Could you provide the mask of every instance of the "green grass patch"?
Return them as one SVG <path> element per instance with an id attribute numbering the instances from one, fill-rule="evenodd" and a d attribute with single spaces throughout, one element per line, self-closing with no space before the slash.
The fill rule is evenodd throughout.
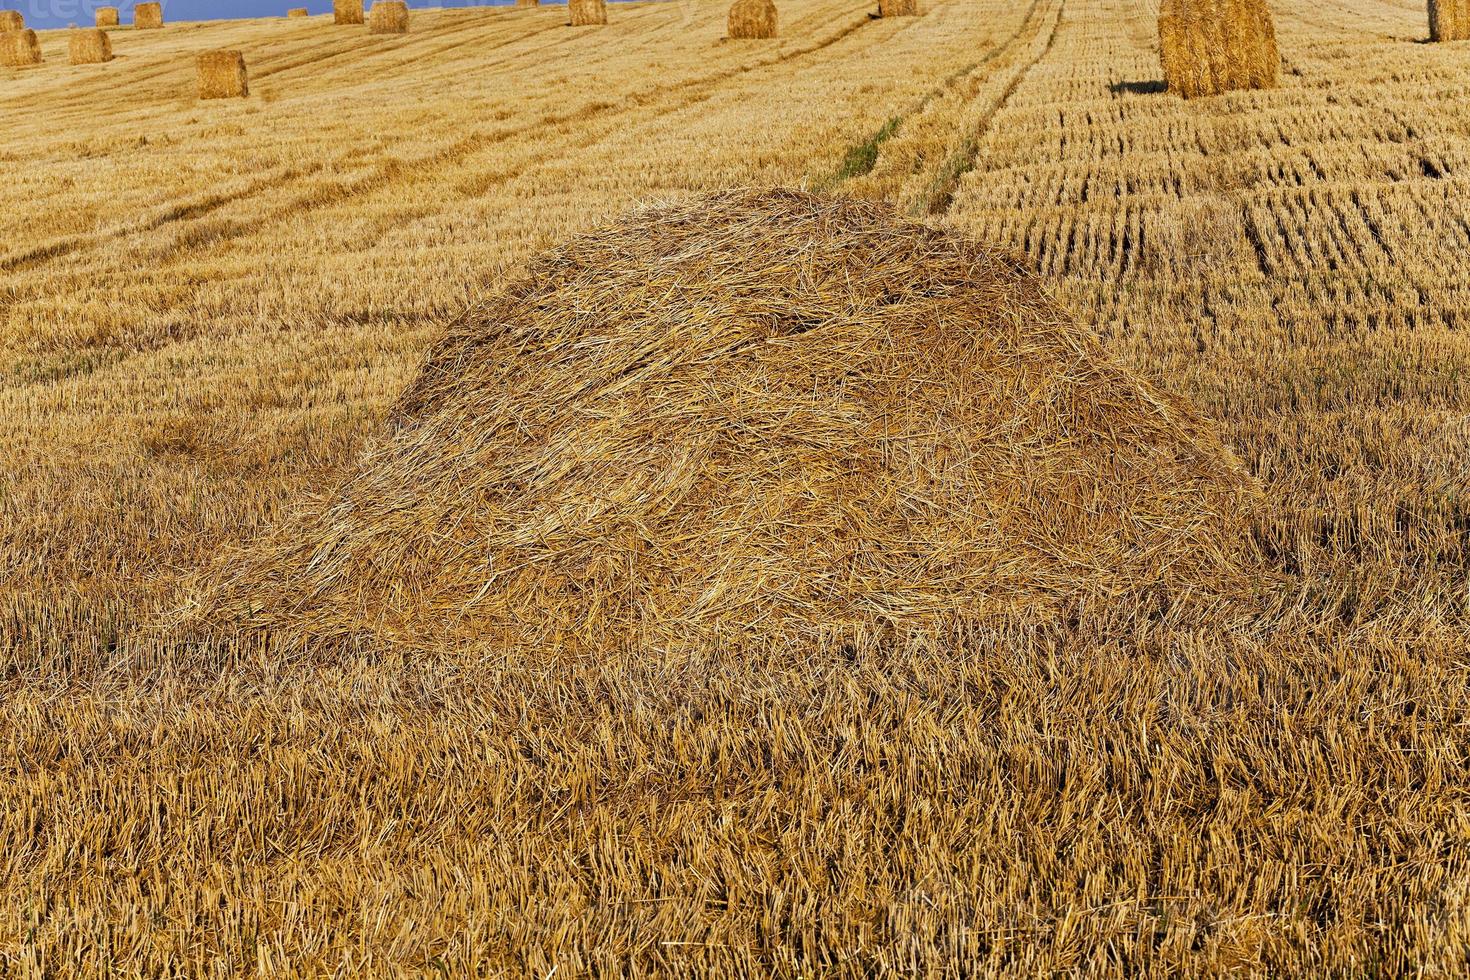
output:
<path id="1" fill-rule="evenodd" d="M 919 209 L 922 214 L 934 215 L 947 211 L 960 181 L 966 173 L 974 169 L 978 150 L 978 143 L 973 138 L 966 140 L 957 152 L 952 154 L 930 183 Z"/>
<path id="2" fill-rule="evenodd" d="M 902 116 L 893 116 L 872 136 L 864 142 L 849 147 L 839 167 L 823 184 L 823 189 L 828 189 L 849 179 L 869 174 L 876 165 L 881 145 L 895 135 L 902 121 Z"/>

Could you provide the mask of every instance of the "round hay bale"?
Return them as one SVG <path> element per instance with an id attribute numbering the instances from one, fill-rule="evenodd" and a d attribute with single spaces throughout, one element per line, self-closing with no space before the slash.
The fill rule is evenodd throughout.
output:
<path id="1" fill-rule="evenodd" d="M 19 11 L 11 10 L 0 10 L 0 33 L 15 31 L 20 31 L 25 29 L 23 14 Z"/>
<path id="2" fill-rule="evenodd" d="M 1221 26 L 1220 30 L 1221 44 L 1216 56 L 1216 70 L 1219 74 L 1221 88 L 1226 91 L 1250 89 L 1254 61 L 1256 57 L 1254 0 L 1217 0 L 1216 5 Z"/>
<path id="3" fill-rule="evenodd" d="M 1187 22 L 1190 26 L 1190 37 L 1194 55 L 1190 64 L 1197 74 L 1196 88 L 1200 95 L 1215 95 L 1225 91 L 1223 65 L 1225 38 L 1223 34 L 1221 0 L 1185 0 L 1184 8 L 1188 13 Z"/>
<path id="4" fill-rule="evenodd" d="M 163 13 L 161 3 L 155 2 L 137 3 L 134 9 L 134 28 L 139 30 L 148 29 L 161 29 L 164 24 Z"/>
<path id="5" fill-rule="evenodd" d="M 288 10 L 287 17 L 289 19 L 309 17 L 309 10 L 306 8 L 293 8 Z"/>
<path id="6" fill-rule="evenodd" d="M 119 27 L 120 23 L 120 15 L 118 7 L 101 7 L 97 9 L 95 16 L 95 26 L 99 28 Z"/>
<path id="7" fill-rule="evenodd" d="M 1251 31 L 1251 42 L 1253 49 L 1249 82 L 1250 87 L 1256 89 L 1266 89 L 1275 87 L 1279 81 L 1280 57 L 1274 23 L 1274 19 L 1266 0 L 1250 0 L 1252 18 Z M 1470 0 L 1461 0 L 1462 8 L 1466 13 L 1467 31 L 1466 38 L 1470 40 Z"/>
<path id="8" fill-rule="evenodd" d="M 1048 298 L 1045 287 L 1010 261 L 964 238 L 901 219 L 880 206 L 785 191 L 736 191 L 634 216 L 546 255 L 441 339 L 374 444 L 338 489 L 242 553 L 220 559 L 187 618 L 225 630 L 265 629 L 288 641 L 359 640 L 423 647 L 485 644 L 518 651 L 753 646 L 784 650 L 844 636 L 937 638 L 1016 621 L 1066 623 L 1081 610 L 1226 610 L 1246 588 L 1243 517 L 1256 492 L 1205 421 L 1110 361 L 1099 342 Z"/>
<path id="9" fill-rule="evenodd" d="M 74 30 L 69 35 L 69 60 L 72 65 L 78 65 L 104 63 L 112 60 L 113 56 L 110 38 L 104 30 L 94 28 Z"/>
<path id="10" fill-rule="evenodd" d="M 1229 91 L 1272 87 L 1277 83 L 1280 62 L 1273 21 L 1265 0 L 1162 0 L 1158 21 L 1161 64 L 1167 89 L 1186 98 L 1215 95 Z"/>
<path id="11" fill-rule="evenodd" d="M 235 50 L 218 50 L 199 54 L 196 59 L 198 80 L 198 95 L 199 99 L 242 98 L 248 96 L 248 74 L 242 52 Z"/>
<path id="12" fill-rule="evenodd" d="M 1209 18 L 1213 16 L 1214 0 L 1162 0 L 1159 16 L 1160 56 L 1167 90 L 1187 99 L 1214 94 L 1218 91 L 1211 51 Z"/>
<path id="13" fill-rule="evenodd" d="M 1197 94 L 1191 90 L 1193 77 L 1189 63 L 1191 54 L 1179 0 L 1161 0 L 1158 18 L 1158 31 L 1161 67 L 1163 72 L 1166 90 L 1189 98 Z"/>
<path id="14" fill-rule="evenodd" d="M 569 12 L 570 18 L 569 27 L 607 25 L 607 14 L 605 0 L 569 0 Z"/>
<path id="15" fill-rule="evenodd" d="M 403 34 L 409 31 L 409 8 L 404 0 L 375 0 L 371 8 L 369 19 L 369 34 Z"/>
<path id="16" fill-rule="evenodd" d="M 773 0 L 737 0 L 729 9 L 727 24 L 727 36 L 732 39 L 766 39 L 775 37 L 777 28 L 777 10 Z"/>
<path id="17" fill-rule="evenodd" d="M 519 8 L 530 7 L 539 7 L 539 0 L 516 0 L 515 6 Z"/>
<path id="18" fill-rule="evenodd" d="M 904 16 L 915 16 L 919 15 L 918 0 L 879 0 L 879 18 L 886 18 Z"/>
<path id="19" fill-rule="evenodd" d="M 36 32 L 30 29 L 7 31 L 0 35 L 0 66 L 17 68 L 35 66 L 42 64 L 42 54 Z"/>
<path id="20" fill-rule="evenodd" d="M 334 23 L 338 25 L 356 25 L 363 24 L 365 20 L 363 0 L 334 0 L 333 12 L 334 16 Z"/>
<path id="21" fill-rule="evenodd" d="M 1465 39 L 1464 32 L 1470 25 L 1461 25 L 1461 16 L 1462 0 L 1428 0 L 1427 8 L 1430 40 L 1434 42 L 1447 42 Z"/>

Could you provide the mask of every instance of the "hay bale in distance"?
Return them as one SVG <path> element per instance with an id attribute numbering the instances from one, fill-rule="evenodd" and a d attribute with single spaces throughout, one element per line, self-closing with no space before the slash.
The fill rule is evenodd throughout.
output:
<path id="1" fill-rule="evenodd" d="M 410 646 L 482 644 L 531 656 L 687 648 L 834 649 L 852 637 L 942 641 L 1005 622 L 1064 624 L 1073 610 L 1162 608 L 1200 618 L 1241 615 L 1257 568 L 1247 558 L 1252 484 L 1203 418 L 1112 362 L 1101 344 L 1008 259 L 959 236 L 900 219 L 882 206 L 791 192 L 742 190 L 641 213 L 553 251 L 442 337 L 353 472 L 319 506 L 284 521 L 243 554 L 225 555 L 198 588 L 189 618 L 204 628 L 270 630 L 289 642 L 363 639 Z"/>
<path id="2" fill-rule="evenodd" d="M 1233 91 L 1274 87 L 1279 75 L 1279 61 L 1274 24 L 1265 0 L 1162 0 L 1158 23 L 1160 59 L 1167 89 L 1187 99 Z"/>
<path id="3" fill-rule="evenodd" d="M 288 19 L 309 17 L 309 12 L 308 8 L 293 8 L 288 10 L 287 17 Z"/>
<path id="4" fill-rule="evenodd" d="M 34 66 L 42 63 L 42 54 L 36 32 L 29 29 L 0 32 L 0 66 L 17 68 Z"/>
<path id="5" fill-rule="evenodd" d="M 570 27 L 607 25 L 607 14 L 605 0 L 569 0 Z"/>
<path id="6" fill-rule="evenodd" d="M 919 15 L 918 0 L 879 0 L 879 17 L 886 18 L 905 16 L 915 16 Z"/>
<path id="7" fill-rule="evenodd" d="M 730 8 L 727 21 L 727 34 L 730 39 L 766 39 L 775 37 L 777 29 L 777 12 L 774 0 L 737 0 Z"/>
<path id="8" fill-rule="evenodd" d="M 0 33 L 15 31 L 20 31 L 25 29 L 23 14 L 19 11 L 11 10 L 0 10 Z"/>
<path id="9" fill-rule="evenodd" d="M 365 20 L 363 0 L 334 0 L 333 8 L 334 24 L 341 25 L 354 25 L 363 24 Z"/>
<path id="10" fill-rule="evenodd" d="M 1445 42 L 1470 40 L 1470 0 L 1428 0 L 1428 12 L 1430 40 L 1436 42 Z"/>
<path id="11" fill-rule="evenodd" d="M 532 7 L 538 7 L 540 0 L 516 0 L 515 6 L 519 8 Z"/>
<path id="12" fill-rule="evenodd" d="M 369 17 L 369 34 L 403 34 L 409 31 L 409 8 L 404 0 L 376 0 L 372 5 Z"/>
<path id="13" fill-rule="evenodd" d="M 161 4 L 157 2 L 138 3 L 134 9 L 134 28 L 139 30 L 148 29 L 158 29 L 163 27 L 164 23 Z"/>
<path id="14" fill-rule="evenodd" d="M 69 35 L 69 60 L 72 65 L 95 64 L 109 62 L 113 57 L 110 38 L 104 30 L 94 28 L 74 30 Z"/>
<path id="15" fill-rule="evenodd" d="M 198 98 L 203 99 L 240 98 L 248 97 L 248 74 L 242 52 L 235 50 L 218 50 L 199 54 L 196 59 L 198 79 Z"/>
<path id="16" fill-rule="evenodd" d="M 118 7 L 101 7 L 97 9 L 95 16 L 95 27 L 100 28 L 118 27 L 120 24 L 120 15 Z"/>

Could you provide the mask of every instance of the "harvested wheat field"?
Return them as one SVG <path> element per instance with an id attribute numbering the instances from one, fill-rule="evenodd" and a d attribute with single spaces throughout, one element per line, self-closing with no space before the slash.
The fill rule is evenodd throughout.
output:
<path id="1" fill-rule="evenodd" d="M 873 18 L 873 3 L 786 0 L 775 39 L 731 44 L 727 3 L 616 3 L 598 30 L 569 30 L 563 7 L 412 10 L 412 32 L 388 36 L 279 16 L 110 33 L 114 61 L 71 67 L 66 30 L 37 29 L 41 63 L 0 72 L 0 768 L 0 975 L 938 976 L 1459 975 L 1470 969 L 1470 339 L 1470 124 L 1456 111 L 1470 68 L 1457 44 L 1429 44 L 1427 7 L 1393 0 L 1272 1 L 1276 85 L 1187 98 L 1165 88 L 1157 8 L 1117 0 L 926 1 L 915 16 Z M 249 66 L 249 99 L 196 100 L 195 57 L 237 50 Z"/>

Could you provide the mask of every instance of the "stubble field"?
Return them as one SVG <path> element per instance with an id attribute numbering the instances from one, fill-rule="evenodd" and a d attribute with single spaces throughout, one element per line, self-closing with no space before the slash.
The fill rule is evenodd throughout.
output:
<path id="1" fill-rule="evenodd" d="M 725 7 L 704 2 L 613 5 L 606 29 L 566 29 L 564 8 L 415 11 L 409 36 L 377 38 L 319 17 L 116 31 L 111 65 L 67 67 L 64 32 L 43 33 L 44 66 L 0 74 L 0 965 L 20 975 L 463 974 L 961 975 L 995 973 L 1456 975 L 1470 968 L 1470 691 L 1470 352 L 1464 258 L 1470 246 L 1470 64 L 1464 44 L 1427 45 L 1423 6 L 1378 0 L 1273 3 L 1284 62 L 1280 89 L 1184 102 L 1160 91 L 1153 9 L 1127 0 L 932 2 L 921 17 L 871 21 L 864 4 L 783 2 L 777 42 L 723 42 Z M 1271 584 L 1250 624 L 1223 632 L 1139 614 L 1057 629 L 1018 621 L 949 646 L 581 657 L 367 647 L 343 654 L 259 638 L 183 640 L 163 627 L 200 570 L 329 486 L 373 436 L 435 337 L 546 249 L 640 204 L 770 184 L 859 196 L 1016 253 L 1127 368 L 1200 408 L 1260 487 L 1248 536 Z M 239 47 L 252 70 L 249 100 L 206 104 L 193 99 L 193 51 Z"/>

